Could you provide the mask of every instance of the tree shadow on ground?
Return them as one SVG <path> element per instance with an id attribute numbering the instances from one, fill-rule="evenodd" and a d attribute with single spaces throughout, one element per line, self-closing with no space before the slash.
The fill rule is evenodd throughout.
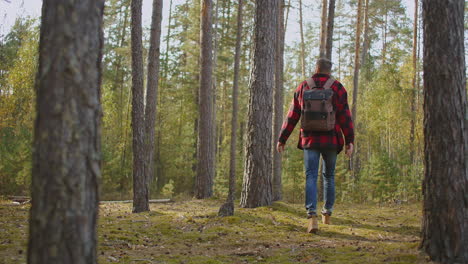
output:
<path id="1" fill-rule="evenodd" d="M 306 216 L 305 210 L 301 210 L 297 208 L 283 202 L 275 202 L 270 206 L 268 206 L 274 210 L 293 215 L 297 217 L 303 218 L 307 217 Z"/>
<path id="2" fill-rule="evenodd" d="M 360 223 L 356 221 L 351 220 L 342 218 L 333 217 L 332 220 L 334 225 L 343 225 L 350 226 L 356 228 L 366 229 L 383 232 L 389 232 L 394 233 L 405 236 L 410 235 L 418 236 L 421 230 L 417 227 L 405 225 L 397 226 L 388 226 L 374 225 L 366 223 Z"/>
<path id="3" fill-rule="evenodd" d="M 366 223 L 361 223 L 357 221 L 352 220 L 343 218 L 339 218 L 333 215 L 332 220 L 334 225 L 339 225 L 350 226 L 350 227 L 366 229 L 383 232 L 388 232 L 406 236 L 410 235 L 417 236 L 420 234 L 420 230 L 418 227 L 406 225 L 394 226 L 396 225 L 382 225 Z M 298 208 L 282 202 L 274 202 L 270 207 L 274 210 L 289 214 L 294 217 L 305 218 L 304 210 L 298 209 Z"/>

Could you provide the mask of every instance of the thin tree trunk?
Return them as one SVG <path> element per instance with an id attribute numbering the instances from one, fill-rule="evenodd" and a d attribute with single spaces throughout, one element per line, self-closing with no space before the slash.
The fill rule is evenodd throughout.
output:
<path id="1" fill-rule="evenodd" d="M 357 131 L 357 112 L 358 92 L 360 63 L 359 59 L 360 45 L 361 25 L 362 15 L 362 0 L 358 0 L 356 29 L 355 46 L 354 70 L 353 85 L 353 91 L 352 112 L 352 116 L 355 126 Z M 353 177 L 357 176 L 356 169 L 357 169 L 356 164 L 357 162 L 355 156 L 357 156 L 357 147 L 356 147 L 356 152 L 353 156 L 351 161 L 354 169 L 353 173 Z"/>
<path id="2" fill-rule="evenodd" d="M 289 13 L 291 5 L 291 0 L 288 0 L 288 2 L 286 10 L 286 16 L 284 22 L 284 32 L 286 32 L 287 26 L 289 15 Z"/>
<path id="3" fill-rule="evenodd" d="M 364 19 L 364 28 L 363 41 L 363 45 L 360 57 L 360 63 L 359 67 L 360 67 L 366 63 L 367 54 L 370 43 L 369 42 L 369 16 L 368 12 L 369 8 L 369 1 L 371 0 L 365 0 Z"/>
<path id="4" fill-rule="evenodd" d="M 82 264 L 97 263 L 97 240 L 96 229 L 98 210 L 98 183 L 101 176 L 100 166 L 101 158 L 100 128 L 102 112 L 100 102 L 101 66 L 103 38 L 102 25 L 104 1 L 84 0 L 79 2 L 68 0 L 58 1 L 44 0 L 42 11 L 39 52 L 39 66 L 36 81 L 37 102 L 36 106 L 37 116 L 35 121 L 32 178 L 32 203 L 29 220 L 28 264 L 57 263 L 71 263 Z"/>
<path id="5" fill-rule="evenodd" d="M 324 57 L 326 56 L 326 52 L 327 32 L 327 21 L 328 1 L 326 0 L 322 0 L 322 9 L 321 24 L 320 43 L 320 53 L 319 57 Z"/>
<path id="6" fill-rule="evenodd" d="M 414 163 L 415 147 L 414 143 L 415 133 L 416 106 L 416 102 L 417 82 L 416 77 L 417 79 L 417 51 L 418 45 L 417 41 L 418 27 L 418 0 L 415 0 L 414 22 L 413 27 L 413 52 L 412 50 L 413 77 L 412 82 L 413 88 L 411 92 L 411 112 L 410 135 L 410 159 L 412 166 Z"/>
<path id="7" fill-rule="evenodd" d="M 215 154 L 219 154 L 215 156 L 215 176 L 219 164 L 221 159 L 222 130 L 221 119 L 218 125 L 213 115 L 214 126 L 213 127 L 214 131 L 213 132 L 215 136 Z M 217 69 L 218 49 L 218 18 L 219 4 L 219 0 L 216 0 L 214 16 L 214 32 L 213 41 L 214 45 L 213 50 L 213 69 Z M 217 86 L 218 86 L 216 70 L 212 75 L 213 103 L 212 105 L 213 107 L 212 113 L 215 113 L 216 109 L 216 100 Z M 224 104 L 220 105 L 223 109 Z"/>
<path id="8" fill-rule="evenodd" d="M 271 181 L 272 169 L 271 163 L 272 123 L 272 96 L 271 89 L 274 85 L 274 79 L 276 46 L 275 43 L 276 39 L 278 8 L 277 0 L 256 0 L 255 29 L 253 64 L 251 74 L 248 119 L 248 124 L 246 148 L 246 157 L 244 173 L 243 188 L 241 196 L 241 207 L 246 207 L 250 208 L 272 204 L 272 185 Z"/>
<path id="9" fill-rule="evenodd" d="M 421 247 L 434 261 L 444 263 L 468 263 L 468 155 L 468 129 L 466 87 L 466 74 L 464 44 L 464 1 L 434 0 L 425 0 L 423 3 L 424 43 L 424 127 L 425 177 L 423 183 L 423 191 L 424 197 Z"/>
<path id="10" fill-rule="evenodd" d="M 238 108 L 239 86 L 238 88 L 239 74 L 240 63 L 241 47 L 241 42 L 243 22 L 242 7 L 243 9 L 243 0 L 239 0 L 238 5 L 237 26 L 236 41 L 235 52 L 234 75 L 233 87 L 232 96 L 232 108 L 231 131 L 230 156 L 229 183 L 229 190 L 227 200 L 225 204 L 220 208 L 219 215 L 222 216 L 230 216 L 234 214 L 234 200 L 236 180 L 236 158 L 237 136 Z"/>
<path id="11" fill-rule="evenodd" d="M 141 21 L 142 13 L 142 0 L 132 0 L 131 6 L 132 20 L 131 34 L 132 52 L 132 120 L 133 142 L 133 212 L 137 213 L 145 211 L 149 211 L 149 191 L 144 171 L 145 159 L 144 136 L 144 97 L 143 92 L 144 88 L 143 79 L 143 57 L 142 53 L 143 49 L 142 44 L 142 25 Z"/>
<path id="12" fill-rule="evenodd" d="M 306 72 L 305 57 L 305 45 L 303 27 L 303 21 L 302 4 L 302 0 L 299 0 L 299 22 L 300 28 L 301 46 L 301 64 L 302 78 L 307 78 Z M 272 0 L 274 1 L 276 0 Z"/>
<path id="13" fill-rule="evenodd" d="M 123 56 L 119 55 L 116 64 L 115 69 L 116 75 L 114 81 L 113 88 L 116 92 L 118 86 L 119 88 L 120 86 L 119 107 L 118 116 L 119 120 L 119 124 L 120 140 L 121 140 L 124 133 L 123 124 L 123 114 L 122 110 L 123 106 L 123 93 L 124 87 L 123 83 L 124 73 L 121 69 L 122 65 Z M 124 46 L 126 34 L 128 19 L 128 10 L 129 6 L 126 4 L 124 11 L 123 25 L 122 30 L 119 37 L 120 37 L 119 46 L 121 48 Z"/>
<path id="14" fill-rule="evenodd" d="M 274 96 L 273 131 L 273 146 L 272 150 L 273 168 L 272 167 L 273 173 L 272 183 L 273 187 L 273 201 L 277 201 L 282 199 L 282 172 L 281 155 L 276 150 L 275 146 L 278 140 L 279 134 L 281 128 L 283 116 L 283 106 L 284 102 L 283 85 L 284 43 L 285 39 L 284 22 L 284 10 L 285 0 L 280 0 L 278 3 L 278 21 L 276 49 L 275 88 L 273 92 Z"/>
<path id="15" fill-rule="evenodd" d="M 153 8 L 150 38 L 150 46 L 148 56 L 147 90 L 146 91 L 145 128 L 145 143 L 144 145 L 146 149 L 145 154 L 146 161 L 145 162 L 145 171 L 146 185 L 149 187 L 154 178 L 154 164 L 155 130 L 156 108 L 159 75 L 160 63 L 159 64 L 160 52 L 161 24 L 162 16 L 162 9 L 163 5 L 162 0 L 153 0 Z"/>
<path id="16" fill-rule="evenodd" d="M 197 160 L 198 160 L 195 191 L 195 197 L 199 199 L 210 198 L 213 193 L 213 187 L 215 159 L 215 144 L 214 125 L 213 100 L 212 75 L 212 0 L 202 0 L 201 13 L 201 29 L 200 33 L 201 47 L 200 61 L 201 61 L 199 102 L 199 116 L 198 129 Z"/>
<path id="17" fill-rule="evenodd" d="M 230 158 L 229 185 L 228 201 L 232 203 L 234 202 L 235 189 L 236 183 L 236 166 L 237 138 L 238 108 L 239 86 L 238 88 L 240 63 L 242 38 L 243 18 L 243 0 L 239 0 L 238 5 L 237 25 L 236 40 L 235 55 L 234 76 L 232 98 L 232 107 L 231 134 Z"/>
<path id="18" fill-rule="evenodd" d="M 335 9 L 335 0 L 330 0 L 328 10 L 328 17 L 326 39 L 326 58 L 328 58 L 331 62 L 332 58 L 333 36 L 334 25 Z"/>
<path id="19" fill-rule="evenodd" d="M 157 112 L 157 123 L 158 127 L 156 135 L 155 163 L 156 169 L 155 173 L 156 177 L 156 188 L 158 193 L 162 189 L 165 183 L 165 178 L 163 172 L 163 165 L 161 159 L 162 132 L 163 119 L 161 115 L 161 112 Z M 167 88 L 169 67 L 169 55 L 171 30 L 172 20 L 172 0 L 170 0 L 169 5 L 169 14 L 167 30 L 165 42 L 166 46 L 164 57 L 164 69 L 162 73 L 162 77 L 161 86 L 159 89 L 158 105 L 161 109 L 164 107 L 162 98 L 164 98 L 164 90 Z"/>
<path id="20" fill-rule="evenodd" d="M 385 65 L 386 63 L 386 59 L 387 41 L 387 37 L 388 31 L 387 33 L 388 21 L 388 11 L 386 3 L 386 1 L 384 1 L 384 8 L 385 12 L 384 19 L 383 38 L 382 55 L 382 65 Z"/>

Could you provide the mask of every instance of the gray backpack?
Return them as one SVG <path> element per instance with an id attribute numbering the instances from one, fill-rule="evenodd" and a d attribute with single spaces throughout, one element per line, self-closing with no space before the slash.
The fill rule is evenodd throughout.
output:
<path id="1" fill-rule="evenodd" d="M 322 89 L 316 89 L 321 87 L 317 87 L 313 78 L 308 78 L 307 83 L 310 89 L 303 91 L 303 107 L 301 115 L 301 126 L 304 131 L 309 132 L 317 132 L 330 131 L 335 128 L 335 112 L 332 101 L 334 92 L 331 88 L 335 80 L 331 78 L 327 80 Z"/>

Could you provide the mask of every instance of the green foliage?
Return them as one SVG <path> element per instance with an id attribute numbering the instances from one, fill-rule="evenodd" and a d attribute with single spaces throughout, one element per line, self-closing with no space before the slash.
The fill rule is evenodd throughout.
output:
<path id="1" fill-rule="evenodd" d="M 10 62 L 11 66 L 5 71 L 5 77 L 0 83 L 0 193 L 5 194 L 27 194 L 30 185 L 32 160 L 32 140 L 33 120 L 35 116 L 35 103 L 34 83 L 37 66 L 38 54 L 39 29 L 35 26 L 35 20 L 27 19 L 17 21 L 11 32 L 4 41 L 0 51 L 3 56 L 15 56 Z M 16 49 L 18 51 L 13 55 L 11 52 Z"/>
<path id="2" fill-rule="evenodd" d="M 171 198 L 173 198 L 172 197 L 174 193 L 174 182 L 171 178 L 167 184 L 166 183 L 162 189 L 161 193 L 164 197 Z"/>

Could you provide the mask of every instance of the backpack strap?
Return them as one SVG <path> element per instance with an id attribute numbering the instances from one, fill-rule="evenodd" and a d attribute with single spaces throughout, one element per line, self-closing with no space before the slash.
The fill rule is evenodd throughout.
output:
<path id="1" fill-rule="evenodd" d="M 335 81 L 336 80 L 330 77 L 325 83 L 323 87 L 325 91 L 325 89 L 330 89 L 333 84 Z"/>
<path id="2" fill-rule="evenodd" d="M 310 89 L 314 89 L 316 86 L 315 82 L 312 77 L 306 80 L 307 82 L 307 84 Z"/>

